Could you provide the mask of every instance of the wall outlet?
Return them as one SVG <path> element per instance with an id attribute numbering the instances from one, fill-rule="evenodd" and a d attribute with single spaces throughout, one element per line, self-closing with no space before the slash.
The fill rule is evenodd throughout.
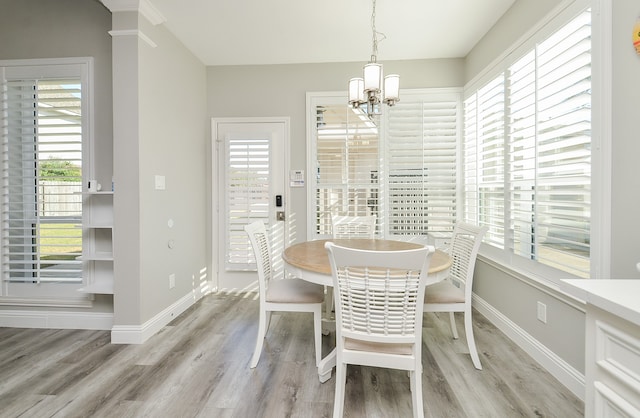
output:
<path id="1" fill-rule="evenodd" d="M 538 301 L 537 304 L 537 319 L 542 322 L 546 324 L 547 323 L 547 319 L 546 306 L 544 303 Z"/>
<path id="2" fill-rule="evenodd" d="M 171 289 L 175 287 L 175 274 L 170 274 L 169 277 L 169 289 Z"/>

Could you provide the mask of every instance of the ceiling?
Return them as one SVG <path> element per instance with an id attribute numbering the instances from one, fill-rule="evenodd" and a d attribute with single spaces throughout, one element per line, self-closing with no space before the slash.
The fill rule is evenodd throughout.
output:
<path id="1" fill-rule="evenodd" d="M 372 49 L 371 0 L 180 0 L 148 0 L 165 19 L 164 25 L 206 65 L 246 65 L 369 61 Z M 386 37 L 379 36 L 378 61 L 417 59 L 464 57 L 516 0 L 376 0 L 376 29 Z"/>

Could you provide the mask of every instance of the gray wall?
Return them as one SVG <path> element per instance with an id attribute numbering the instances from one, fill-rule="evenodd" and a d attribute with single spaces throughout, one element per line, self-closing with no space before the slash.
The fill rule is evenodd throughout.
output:
<path id="1" fill-rule="evenodd" d="M 198 293 L 202 280 L 211 280 L 207 272 L 210 249 L 207 243 L 208 222 L 207 207 L 210 197 L 207 191 L 208 177 L 207 166 L 208 122 L 206 116 L 206 67 L 166 30 L 165 25 L 151 26 L 143 20 L 142 31 L 159 46 L 153 48 L 141 46 L 139 75 L 140 113 L 139 160 L 141 259 L 142 268 L 141 281 L 142 294 L 140 306 L 143 322 L 151 318 L 183 296 Z M 156 174 L 165 176 L 166 190 L 155 190 L 154 184 Z M 175 289 L 169 289 L 169 274 L 175 274 Z M 169 240 L 174 244 L 169 248 Z"/>
<path id="2" fill-rule="evenodd" d="M 115 12 L 113 18 L 114 40 L 114 91 L 115 221 L 114 242 L 115 270 L 114 327 L 143 325 L 187 296 L 192 303 L 200 296 L 201 281 L 210 279 L 207 268 L 210 250 L 207 241 L 209 226 L 207 207 L 210 198 L 207 192 L 207 154 L 206 81 L 205 66 L 197 59 L 161 25 L 151 25 L 143 16 L 133 12 Z M 155 176 L 164 176 L 166 189 L 160 190 L 155 188 Z M 168 277 L 175 274 L 175 287 L 170 289 Z M 139 31 L 143 36 L 128 35 Z"/>
<path id="3" fill-rule="evenodd" d="M 636 19 L 640 14 L 640 3 L 636 0 L 612 0 L 613 5 L 612 44 L 612 87 L 611 91 L 612 111 L 612 136 L 603 140 L 610 140 L 612 145 L 612 172 L 611 185 L 607 184 L 603 187 L 611 187 L 611 278 L 640 278 L 640 274 L 635 268 L 636 263 L 640 261 L 640 246 L 637 241 L 640 236 L 640 219 L 638 215 L 640 206 L 640 171 L 638 167 L 638 158 L 640 154 L 640 129 L 639 125 L 640 111 L 640 83 L 637 78 L 640 73 L 640 57 L 632 47 L 631 37 L 632 29 Z"/>
<path id="4" fill-rule="evenodd" d="M 501 54 L 515 43 L 531 28 L 562 2 L 557 0 L 517 0 L 507 12 L 499 19 L 491 30 L 474 46 L 465 59 L 465 83 L 469 81 L 484 70 Z"/>

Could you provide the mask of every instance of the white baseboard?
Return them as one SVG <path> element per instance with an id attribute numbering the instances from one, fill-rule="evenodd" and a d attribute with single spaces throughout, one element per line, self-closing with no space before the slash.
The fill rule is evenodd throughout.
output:
<path id="1" fill-rule="evenodd" d="M 142 344 L 190 307 L 201 298 L 204 294 L 195 291 L 189 293 L 162 311 L 142 325 L 114 325 L 111 331 L 111 343 L 116 344 Z"/>
<path id="2" fill-rule="evenodd" d="M 113 322 L 113 313 L 102 313 L 71 311 L 64 312 L 58 311 L 37 311 L 15 310 L 0 310 L 0 327 L 29 328 L 60 329 L 112 330 Z"/>
<path id="3" fill-rule="evenodd" d="M 549 349 L 481 298 L 474 294 L 473 297 L 473 307 L 475 308 L 509 338 L 541 365 L 545 369 L 580 399 L 584 401 L 585 391 L 585 376 Z"/>

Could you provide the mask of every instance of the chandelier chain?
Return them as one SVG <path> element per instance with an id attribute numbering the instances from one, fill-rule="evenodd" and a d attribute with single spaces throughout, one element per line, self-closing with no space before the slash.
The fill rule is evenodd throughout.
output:
<path id="1" fill-rule="evenodd" d="M 372 5 L 373 5 L 371 18 L 372 38 L 372 51 L 371 62 L 377 62 L 378 48 L 378 42 L 379 42 L 378 38 L 380 35 L 380 42 L 387 38 L 382 32 L 378 32 L 376 28 L 376 0 L 372 0 Z"/>

